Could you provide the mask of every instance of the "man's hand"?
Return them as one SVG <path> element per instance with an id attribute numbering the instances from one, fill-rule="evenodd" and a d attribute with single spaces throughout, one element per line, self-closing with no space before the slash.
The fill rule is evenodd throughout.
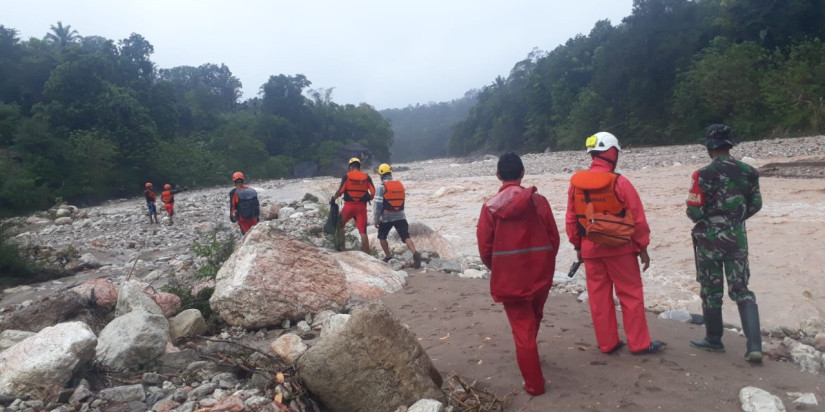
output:
<path id="1" fill-rule="evenodd" d="M 646 271 L 649 268 L 650 264 L 650 258 L 646 250 L 641 250 L 639 254 L 639 258 L 640 262 L 643 266 L 642 271 Z"/>
<path id="2" fill-rule="evenodd" d="M 578 262 L 582 262 L 583 260 L 581 254 L 581 250 L 579 249 L 580 250 L 576 250 L 577 256 L 577 260 Z"/>

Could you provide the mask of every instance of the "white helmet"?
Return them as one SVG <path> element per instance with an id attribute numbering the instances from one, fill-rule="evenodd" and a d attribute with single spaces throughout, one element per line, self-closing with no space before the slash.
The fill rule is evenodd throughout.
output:
<path id="1" fill-rule="evenodd" d="M 616 147 L 618 151 L 622 151 L 618 141 L 618 140 L 615 136 L 610 133 L 606 132 L 599 132 L 587 138 L 586 142 L 587 152 L 596 151 L 605 151 L 612 147 Z"/>

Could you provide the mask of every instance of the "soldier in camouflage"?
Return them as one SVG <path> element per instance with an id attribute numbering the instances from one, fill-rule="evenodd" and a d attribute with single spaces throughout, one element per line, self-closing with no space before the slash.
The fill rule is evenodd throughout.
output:
<path id="1" fill-rule="evenodd" d="M 762 203 L 758 180 L 758 172 L 752 167 L 733 158 L 728 151 L 739 142 L 731 138 L 731 130 L 728 126 L 717 124 L 708 127 L 703 142 L 712 160 L 710 164 L 693 173 L 692 184 L 686 203 L 688 217 L 695 223 L 692 233 L 697 274 L 696 279 L 702 288 L 700 292 L 707 336 L 700 340 L 691 340 L 690 346 L 700 349 L 715 352 L 724 352 L 724 346 L 721 340 L 723 332 L 722 311 L 725 277 L 728 284 L 728 296 L 737 303 L 744 333 L 747 338 L 746 360 L 750 362 L 762 362 L 761 336 L 758 311 L 754 293 L 748 289 L 749 276 L 747 235 L 745 221 L 761 209 Z"/>

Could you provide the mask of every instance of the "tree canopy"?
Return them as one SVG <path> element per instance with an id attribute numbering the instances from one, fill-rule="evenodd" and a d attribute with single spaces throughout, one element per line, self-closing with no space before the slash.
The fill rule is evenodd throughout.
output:
<path id="1" fill-rule="evenodd" d="M 336 173 L 346 167 L 335 148 L 357 142 L 380 156 L 388 156 L 393 139 L 389 123 L 370 105 L 338 105 L 332 101 L 332 88 L 323 99 L 308 99 L 304 94 L 312 83 L 303 75 L 274 75 L 261 87 L 259 96 L 240 103 L 242 83 L 225 64 L 205 63 L 197 67 L 158 68 L 151 59 L 155 47 L 137 32 L 118 42 L 98 36 L 81 36 L 72 26 L 57 22 L 42 39 L 21 40 L 14 29 L 0 26 L 0 215 L 9 215 L 50 206 L 59 198 L 85 205 L 117 196 L 139 195 L 145 182 L 193 187 L 227 183 L 233 171 L 241 170 L 252 179 L 291 177 L 296 162 L 317 162 L 322 172 Z"/>
<path id="2" fill-rule="evenodd" d="M 825 32 L 825 2 L 798 0 L 634 0 L 632 13 L 616 26 L 607 21 L 597 22 L 588 35 L 578 35 L 548 53 L 534 51 L 523 61 L 517 63 L 507 78 L 499 77 L 479 91 L 478 104 L 471 109 L 468 117 L 456 125 L 448 145 L 450 155 L 463 155 L 484 151 L 533 151 L 582 147 L 585 137 L 603 129 L 614 133 L 626 144 L 647 145 L 691 142 L 700 137 L 705 126 L 718 122 L 730 124 L 742 139 L 789 136 L 823 132 L 823 47 L 821 41 Z"/>

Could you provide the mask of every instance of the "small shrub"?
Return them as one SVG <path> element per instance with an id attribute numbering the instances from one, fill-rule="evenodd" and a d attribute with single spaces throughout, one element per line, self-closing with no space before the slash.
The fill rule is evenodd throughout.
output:
<path id="1" fill-rule="evenodd" d="M 303 198 L 302 201 L 309 201 L 314 203 L 318 203 L 319 200 L 318 197 L 310 193 L 306 193 Z"/>
<path id="2" fill-rule="evenodd" d="M 218 237 L 218 231 L 217 229 L 203 238 L 200 242 L 196 240 L 191 244 L 191 249 L 196 256 L 207 258 L 207 264 L 201 267 L 195 277 L 201 279 L 215 279 L 216 275 L 223 263 L 227 260 L 234 250 L 236 239 L 234 234 L 230 234 L 228 239 L 222 241 Z"/>
<path id="3" fill-rule="evenodd" d="M 170 284 L 160 287 L 162 291 L 176 295 L 181 299 L 181 305 L 178 313 L 188 309 L 195 309 L 199 310 L 207 324 L 210 331 L 216 328 L 218 321 L 213 312 L 209 303 L 209 300 L 214 292 L 214 288 L 204 288 L 196 295 L 192 295 L 190 287 Z"/>

